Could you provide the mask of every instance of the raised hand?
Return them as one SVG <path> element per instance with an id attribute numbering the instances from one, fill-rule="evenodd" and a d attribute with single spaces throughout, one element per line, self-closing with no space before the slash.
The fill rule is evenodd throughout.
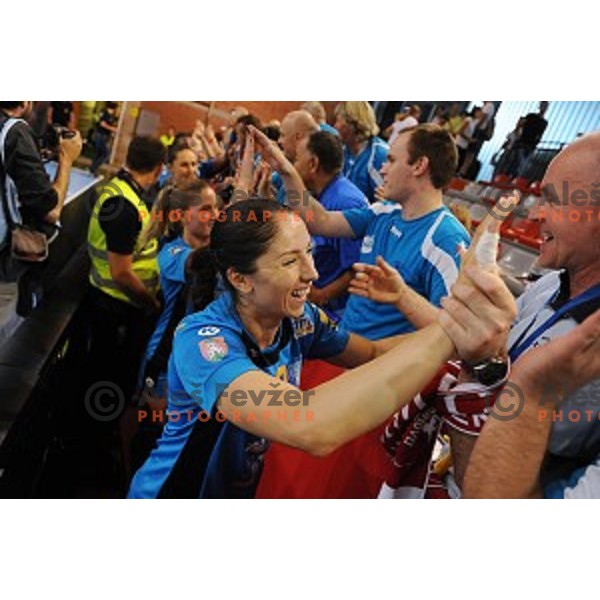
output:
<path id="1" fill-rule="evenodd" d="M 248 130 L 254 137 L 257 148 L 263 159 L 273 170 L 281 172 L 288 172 L 293 167 L 277 144 L 260 131 L 253 126 L 249 126 Z"/>
<path id="2" fill-rule="evenodd" d="M 255 142 L 253 134 L 250 132 L 245 137 L 245 144 L 241 161 L 237 170 L 236 177 L 236 190 L 239 190 L 247 195 L 252 191 L 254 179 L 254 166 Z"/>
<path id="3" fill-rule="evenodd" d="M 254 174 L 254 188 L 259 196 L 262 198 L 271 198 L 272 196 L 271 184 L 272 174 L 272 170 L 266 162 L 261 161 Z"/>
<path id="4" fill-rule="evenodd" d="M 462 274 L 464 269 L 468 268 L 476 263 L 489 271 L 498 272 L 496 261 L 500 236 L 500 229 L 503 222 L 514 210 L 519 203 L 520 197 L 518 192 L 514 191 L 511 195 L 499 199 L 497 203 L 498 210 L 494 209 L 492 213 L 487 215 L 479 225 L 474 235 L 470 246 L 467 251 L 462 251 L 461 270 L 459 277 L 459 281 L 464 280 Z"/>
<path id="5" fill-rule="evenodd" d="M 452 296 L 442 299 L 442 310 L 439 314 L 439 322 L 453 342 L 461 358 L 472 363 L 476 363 L 490 358 L 505 355 L 508 333 L 517 313 L 515 300 L 497 272 L 482 266 L 475 262 L 461 269 L 461 278 L 452 288 Z"/>
<path id="6" fill-rule="evenodd" d="M 402 296 L 407 290 L 407 286 L 399 272 L 385 261 L 380 255 L 376 260 L 376 265 L 371 265 L 363 263 L 355 263 L 353 267 L 355 274 L 350 283 L 349 292 L 362 297 L 368 298 L 376 302 L 388 304 L 396 304 L 401 300 Z"/>

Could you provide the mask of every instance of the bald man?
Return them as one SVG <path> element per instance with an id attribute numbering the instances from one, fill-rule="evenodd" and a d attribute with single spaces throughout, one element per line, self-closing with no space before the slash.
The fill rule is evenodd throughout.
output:
<path id="1" fill-rule="evenodd" d="M 293 164 L 296 160 L 297 152 L 297 148 L 300 141 L 308 139 L 314 132 L 319 131 L 319 126 L 311 114 L 304 110 L 297 110 L 289 113 L 285 116 L 281 124 L 279 143 L 287 159 Z M 285 204 L 286 194 L 282 179 L 279 173 L 275 172 L 272 178 L 272 183 L 276 190 L 276 200 L 281 204 Z"/>
<path id="2" fill-rule="evenodd" d="M 576 335 L 589 326 L 577 327 L 600 308 L 600 132 L 594 132 L 574 142 L 556 156 L 549 166 L 542 183 L 542 198 L 530 217 L 539 219 L 543 241 L 538 262 L 542 268 L 557 269 L 531 285 L 518 300 L 519 314 L 510 334 L 508 346 L 514 367 L 514 379 L 519 385 L 501 397 L 506 405 L 515 401 L 520 390 L 523 395 L 519 414 L 507 420 L 489 418 L 473 451 L 465 478 L 465 495 L 469 497 L 521 497 L 536 496 L 569 498 L 600 497 L 600 379 L 589 382 L 599 351 L 586 355 L 586 350 L 595 348 L 592 337 L 578 339 Z M 547 348 L 528 353 L 533 349 L 547 344 Z"/>
<path id="3" fill-rule="evenodd" d="M 289 112 L 283 120 L 281 124 L 281 133 L 279 143 L 288 159 L 293 163 L 295 162 L 297 145 L 301 140 L 306 139 L 313 133 L 319 130 L 319 126 L 311 114 L 303 110 Z"/>
<path id="4" fill-rule="evenodd" d="M 333 127 L 326 122 L 326 112 L 324 107 L 320 101 L 307 101 L 302 104 L 301 109 L 310 113 L 318 124 L 320 129 L 334 135 L 339 136 L 339 132 Z"/>

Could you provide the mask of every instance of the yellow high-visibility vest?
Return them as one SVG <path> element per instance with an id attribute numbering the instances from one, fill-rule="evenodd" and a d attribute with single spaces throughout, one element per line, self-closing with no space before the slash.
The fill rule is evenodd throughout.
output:
<path id="1" fill-rule="evenodd" d="M 110 296 L 131 304 L 137 305 L 135 301 L 123 292 L 111 278 L 108 255 L 106 236 L 100 224 L 99 213 L 105 201 L 112 197 L 119 196 L 123 197 L 135 207 L 141 222 L 141 229 L 138 235 L 133 255 L 133 271 L 141 279 L 151 295 L 156 295 L 159 288 L 159 269 L 157 260 L 158 248 L 158 243 L 155 238 L 145 242 L 151 223 L 151 216 L 145 204 L 127 182 L 122 179 L 116 177 L 103 187 L 94 206 L 90 220 L 88 232 L 88 251 L 91 261 L 90 280 L 91 284 Z M 115 214 L 114 218 L 118 218 L 119 214 Z"/>

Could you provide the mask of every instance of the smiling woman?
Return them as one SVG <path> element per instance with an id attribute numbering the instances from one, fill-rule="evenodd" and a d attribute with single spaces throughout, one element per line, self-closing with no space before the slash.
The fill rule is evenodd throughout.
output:
<path id="1" fill-rule="evenodd" d="M 197 280 L 204 281 L 218 269 L 229 290 L 202 311 L 185 317 L 176 330 L 168 375 L 169 413 L 187 414 L 185 419 L 169 419 L 157 446 L 133 480 L 128 497 L 253 497 L 262 471 L 262 458 L 270 439 L 322 456 L 380 424 L 421 390 L 455 351 L 466 359 L 478 361 L 498 354 L 515 311 L 512 296 L 497 274 L 476 267 L 463 277 L 469 292 L 462 302 L 457 297 L 437 323 L 415 333 L 374 342 L 338 329 L 321 309 L 306 301 L 313 281 L 318 277 L 312 258 L 310 236 L 303 221 L 292 219 L 249 220 L 248 215 L 264 212 L 292 214 L 275 202 L 257 199 L 235 204 L 241 219 L 233 220 L 233 207 L 225 212 L 226 219 L 215 221 L 209 246 L 195 260 Z M 354 370 L 316 388 L 300 402 L 299 381 L 304 358 L 320 358 Z M 273 411 L 268 402 L 254 400 L 272 395 L 272 389 L 295 401 Z M 196 418 L 202 412 L 211 415 L 212 419 Z"/>

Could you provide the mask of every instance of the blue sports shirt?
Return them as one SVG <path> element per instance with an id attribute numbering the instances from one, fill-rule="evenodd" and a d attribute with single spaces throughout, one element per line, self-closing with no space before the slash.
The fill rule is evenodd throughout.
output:
<path id="1" fill-rule="evenodd" d="M 470 239 L 467 231 L 447 208 L 442 207 L 414 220 L 403 220 L 400 204 L 387 201 L 375 203 L 365 210 L 357 209 L 343 212 L 356 237 L 363 237 L 359 262 L 375 264 L 377 255 L 381 255 L 386 261 L 399 271 L 406 284 L 438 307 L 442 298 L 447 295 L 458 274 L 460 259 L 457 246 L 468 246 Z M 345 329 L 373 340 L 414 331 L 414 327 L 394 306 L 375 302 L 369 299 L 351 295 L 346 306 L 342 323 Z"/>

